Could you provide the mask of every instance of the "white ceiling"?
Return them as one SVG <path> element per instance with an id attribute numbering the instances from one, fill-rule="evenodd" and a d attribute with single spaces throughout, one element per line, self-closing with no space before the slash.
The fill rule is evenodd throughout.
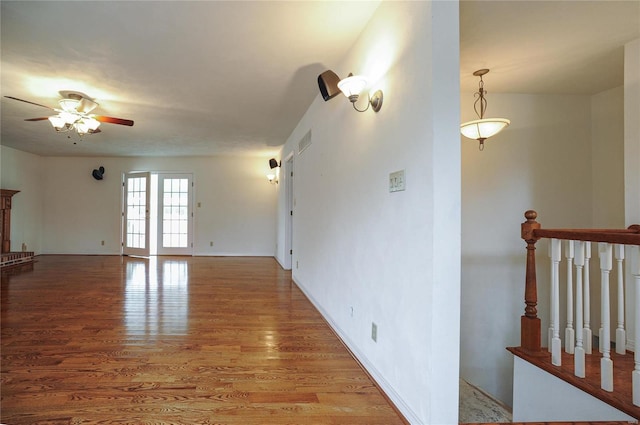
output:
<path id="1" fill-rule="evenodd" d="M 48 1 L 40 2 L 3 0 L 1 4 L 2 94 L 57 107 L 58 90 L 76 90 L 95 98 L 100 105 L 93 113 L 134 120 L 133 128 L 104 123 L 99 134 L 84 136 L 82 141 L 54 131 L 48 121 L 24 122 L 24 118 L 51 116 L 53 111 L 2 97 L 2 144 L 43 155 L 166 155 L 177 156 L 225 154 L 271 155 L 277 152 L 318 93 L 317 76 L 328 68 L 344 75 L 347 71 L 335 69 L 377 7 L 380 1 L 339 2 L 237 1 Z"/>
<path id="2" fill-rule="evenodd" d="M 463 91 L 477 91 L 479 78 L 472 75 L 474 71 L 483 68 L 491 68 L 491 73 L 484 78 L 485 88 L 491 92 L 527 93 L 534 94 L 592 94 L 623 85 L 624 43 L 640 37 L 640 0 L 612 1 L 608 0 L 590 1 L 559 0 L 553 1 L 528 1 L 524 0 L 494 1 L 461 1 L 460 14 L 461 40 L 461 83 Z"/>
<path id="3" fill-rule="evenodd" d="M 23 119 L 52 115 L 49 110 L 2 97 L 1 144 L 42 155 L 113 156 L 175 156 L 244 154 L 267 156 L 275 155 L 318 92 L 317 75 L 329 68 L 343 76 L 350 71 L 336 68 L 375 10 L 379 1 L 201 1 L 197 2 L 139 1 L 1 1 L 1 94 L 57 107 L 58 90 L 76 90 L 94 97 L 100 105 L 94 113 L 135 120 L 133 128 L 104 123 L 99 134 L 77 137 L 55 132 L 47 121 L 27 122 Z M 478 79 L 471 74 L 478 68 L 492 68 L 485 78 L 485 88 L 490 92 L 593 94 L 622 84 L 622 47 L 625 42 L 640 37 L 640 1 L 472 1 L 461 1 L 461 82 L 463 91 L 476 91 Z"/>

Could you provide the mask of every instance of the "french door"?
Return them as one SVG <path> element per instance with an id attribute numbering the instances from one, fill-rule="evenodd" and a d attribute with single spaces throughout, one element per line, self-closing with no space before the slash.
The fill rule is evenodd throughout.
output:
<path id="1" fill-rule="evenodd" d="M 123 254 L 128 255 L 149 256 L 150 250 L 150 219 L 150 205 L 151 179 L 150 173 L 129 173 L 124 175 L 123 190 L 124 201 L 123 222 Z"/>
<path id="2" fill-rule="evenodd" d="M 193 213 L 192 202 L 193 174 L 186 174 L 169 173 L 165 174 L 158 174 L 158 221 L 157 255 L 193 255 L 192 237 L 193 233 Z"/>

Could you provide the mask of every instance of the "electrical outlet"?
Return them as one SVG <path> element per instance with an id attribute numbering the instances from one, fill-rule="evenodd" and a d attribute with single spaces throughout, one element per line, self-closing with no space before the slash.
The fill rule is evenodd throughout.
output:
<path id="1" fill-rule="evenodd" d="M 103 239 L 101 242 L 102 247 L 103 246 L 105 245 L 105 241 Z"/>
<path id="2" fill-rule="evenodd" d="M 377 342 L 377 325 L 373 322 L 372 321 L 371 334 L 371 339 L 375 342 Z"/>
<path id="3" fill-rule="evenodd" d="M 296 262 L 296 269 L 300 268 L 299 267 L 299 264 L 297 260 Z"/>
<path id="4" fill-rule="evenodd" d="M 210 247 L 213 247 L 213 241 L 210 241 Z"/>

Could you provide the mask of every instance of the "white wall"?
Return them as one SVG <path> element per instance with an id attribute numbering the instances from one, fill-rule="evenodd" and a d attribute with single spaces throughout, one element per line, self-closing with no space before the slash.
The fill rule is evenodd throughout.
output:
<path id="1" fill-rule="evenodd" d="M 37 256 L 42 250 L 42 241 L 43 197 L 44 191 L 41 184 L 43 175 L 42 166 L 42 158 L 36 155 L 20 151 L 4 146 L 0 146 L 0 185 L 1 189 L 20 190 L 12 199 L 11 228 L 11 251 L 21 251 L 24 243 L 27 251 L 34 251 Z"/>
<path id="2" fill-rule="evenodd" d="M 625 228 L 624 190 L 624 85 L 592 96 L 591 101 L 592 127 L 592 221 L 591 228 Z"/>
<path id="3" fill-rule="evenodd" d="M 640 70 L 640 38 L 625 45 L 624 122 L 624 170 L 625 192 L 625 225 L 640 224 L 640 118 Z M 627 329 L 630 346 L 637 350 L 640 342 L 634 340 L 635 327 L 632 319 L 634 307 L 636 314 L 640 314 L 639 307 L 632 304 L 635 297 L 635 286 L 628 284 L 626 296 L 627 302 Z M 627 271 L 627 282 L 633 282 L 628 266 Z"/>
<path id="4" fill-rule="evenodd" d="M 22 241 L 18 239 L 22 228 L 34 229 L 41 239 L 41 248 L 36 251 L 45 254 L 120 254 L 121 224 L 122 174 L 131 171 L 172 171 L 193 172 L 195 185 L 194 240 L 194 255 L 243 255 L 272 256 L 275 248 L 275 228 L 276 190 L 266 179 L 268 167 L 267 158 L 211 157 L 185 158 L 112 158 L 40 157 L 3 147 L 2 185 L 16 182 L 18 190 L 28 182 L 25 193 L 39 209 L 22 221 L 19 212 L 17 221 L 12 222 L 12 232 L 17 232 L 14 244 Z M 98 181 L 92 178 L 91 171 L 100 166 L 105 166 L 105 180 Z M 21 203 L 15 206 L 22 212 Z"/>
<path id="5" fill-rule="evenodd" d="M 640 120 L 640 74 L 640 38 L 625 45 L 625 59 L 624 110 L 625 139 L 624 143 L 625 155 L 625 217 L 627 225 L 640 223 L 640 165 Z"/>
<path id="6" fill-rule="evenodd" d="M 458 374 L 460 162 L 458 136 L 459 111 L 458 38 L 458 2 L 383 2 L 342 64 L 326 64 L 343 78 L 350 72 L 373 77 L 373 89 L 383 89 L 385 101 L 380 112 L 356 113 L 343 95 L 326 103 L 318 96 L 288 140 L 280 157 L 295 151 L 293 277 L 361 361 L 412 423 L 457 424 Z M 389 172 L 406 171 L 406 192 L 388 193 Z M 297 143 L 311 128 L 313 145 L 298 155 Z M 370 339 L 372 321 L 378 325 L 378 343 Z M 284 192 L 280 191 L 279 214 L 284 215 Z M 280 224 L 278 234 L 281 239 L 284 231 Z"/>

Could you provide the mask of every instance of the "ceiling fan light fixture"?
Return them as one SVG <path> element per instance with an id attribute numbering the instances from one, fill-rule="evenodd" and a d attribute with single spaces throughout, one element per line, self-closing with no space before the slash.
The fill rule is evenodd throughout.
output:
<path id="1" fill-rule="evenodd" d="M 93 131 L 97 129 L 100 125 L 100 122 L 95 119 L 91 117 L 87 118 L 85 118 L 82 120 L 89 130 Z"/>
<path id="2" fill-rule="evenodd" d="M 63 118 L 58 115 L 54 115 L 56 116 L 52 116 L 48 117 L 48 119 L 54 128 L 58 131 L 60 131 L 65 128 L 66 124 L 66 122 Z"/>
<path id="3" fill-rule="evenodd" d="M 63 111 L 58 114 L 60 118 L 64 120 L 66 124 L 73 124 L 78 121 L 80 117 L 79 115 L 72 113 Z"/>
<path id="4" fill-rule="evenodd" d="M 48 120 L 57 132 L 64 132 L 75 131 L 80 135 L 100 133 L 99 125 L 103 122 L 120 125 L 133 126 L 135 121 L 121 118 L 89 114 L 98 104 L 94 100 L 79 92 L 63 91 L 59 91 L 64 98 L 58 101 L 61 109 L 54 108 L 44 105 L 26 100 L 10 96 L 4 96 L 7 98 L 22 102 L 56 111 L 56 115 L 48 117 L 26 119 L 25 121 L 39 121 Z"/>
<path id="5" fill-rule="evenodd" d="M 79 105 L 80 105 L 80 101 L 76 99 L 68 98 L 64 98 L 59 100 L 59 104 L 63 111 L 70 112 L 76 112 Z"/>
<path id="6" fill-rule="evenodd" d="M 82 121 L 78 121 L 74 126 L 78 134 L 82 136 L 83 135 L 89 132 L 89 128 L 87 124 L 86 123 Z"/>

